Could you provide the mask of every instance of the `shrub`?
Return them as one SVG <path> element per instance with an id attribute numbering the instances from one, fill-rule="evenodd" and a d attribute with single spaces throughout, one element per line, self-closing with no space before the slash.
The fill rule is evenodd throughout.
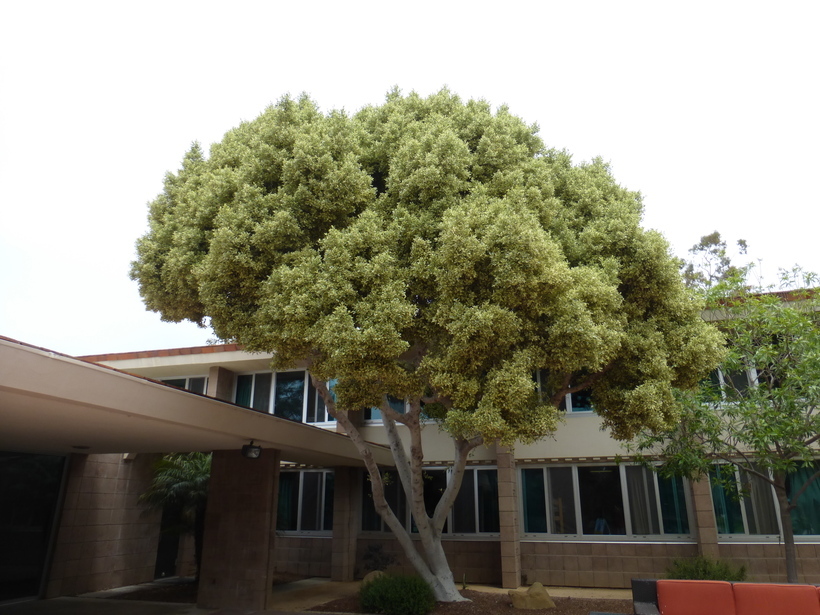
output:
<path id="1" fill-rule="evenodd" d="M 736 582 L 743 581 L 746 577 L 746 570 L 745 566 L 736 567 L 729 563 L 700 556 L 692 558 L 674 560 L 672 566 L 667 570 L 666 579 L 717 580 Z"/>
<path id="2" fill-rule="evenodd" d="M 360 604 L 363 610 L 368 613 L 377 613 L 387 615 L 425 615 L 431 611 L 435 605 L 436 601 L 432 590 L 426 582 L 417 576 L 395 575 L 387 575 L 377 578 L 361 588 L 359 595 Z"/>

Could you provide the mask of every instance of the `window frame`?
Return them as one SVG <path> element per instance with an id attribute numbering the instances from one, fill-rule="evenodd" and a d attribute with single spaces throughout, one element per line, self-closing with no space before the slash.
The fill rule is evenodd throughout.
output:
<path id="1" fill-rule="evenodd" d="M 297 529 L 280 529 L 278 525 L 279 521 L 279 505 L 277 502 L 277 521 L 276 533 L 281 535 L 320 536 L 332 536 L 333 530 L 333 501 L 330 502 L 330 529 L 324 529 L 328 521 L 326 517 L 328 492 L 328 475 L 333 477 L 331 497 L 335 498 L 335 474 L 333 470 L 325 468 L 317 469 L 295 469 L 288 468 L 280 470 L 280 474 L 298 474 L 297 507 L 295 515 Z M 305 482 L 304 478 L 306 474 L 321 474 L 318 491 L 318 497 L 319 503 L 317 511 L 319 516 L 319 526 L 323 529 L 313 530 L 306 530 L 301 528 L 303 521 L 303 509 L 305 494 Z M 277 494 L 278 503 L 281 494 Z"/>
<path id="2" fill-rule="evenodd" d="M 275 411 L 276 388 L 279 374 L 289 374 L 300 372 L 304 373 L 302 393 L 302 405 L 300 423 L 328 428 L 336 426 L 336 420 L 328 412 L 321 397 L 312 385 L 309 371 L 304 369 L 237 373 L 234 382 L 232 399 L 234 403 L 251 409 L 255 411 L 276 416 Z M 264 408 L 254 408 L 254 396 L 257 390 L 258 376 L 271 375 L 270 386 Z M 238 400 L 240 381 L 244 377 L 251 377 L 251 386 L 248 394 L 250 403 L 247 405 L 241 404 Z M 313 396 L 314 416 L 322 416 L 325 420 L 308 421 L 311 398 Z M 330 381 L 326 384 L 332 387 L 334 381 Z M 311 396 L 311 389 L 315 390 L 315 395 Z M 296 420 L 283 417 L 278 417 L 287 420 Z M 321 402 L 322 410 L 318 408 Z"/>
<path id="3" fill-rule="evenodd" d="M 181 389 L 193 393 L 203 395 L 207 395 L 209 380 L 208 375 L 204 375 L 198 374 L 199 375 L 184 376 L 168 378 L 162 378 L 158 380 L 166 385 Z M 203 384 L 202 391 L 194 390 L 190 388 L 192 380 L 202 380 Z M 186 381 L 183 387 L 173 383 L 182 380 Z"/>
<path id="4" fill-rule="evenodd" d="M 494 472 L 496 483 L 496 497 L 493 503 L 496 508 L 496 515 L 499 519 L 500 525 L 500 512 L 498 508 L 498 471 L 496 465 L 475 465 L 466 467 L 465 472 L 473 472 L 473 489 L 472 500 L 476 532 L 452 532 L 455 503 L 448 512 L 448 516 L 441 534 L 444 539 L 490 539 L 497 540 L 500 535 L 500 526 L 498 531 L 482 532 L 477 529 L 481 527 L 481 515 L 477 473 L 481 471 Z M 362 472 L 362 506 L 360 511 L 359 532 L 365 536 L 376 536 L 390 531 L 382 518 L 375 513 L 380 525 L 380 530 L 364 529 L 365 513 L 364 506 L 367 493 L 369 477 L 367 472 Z M 394 511 L 405 529 L 409 531 L 414 538 L 418 538 L 418 532 L 414 528 L 409 502 L 403 495 L 403 488 L 397 475 L 396 479 L 401 501 L 404 505 L 404 511 Z M 448 484 L 452 476 L 452 467 L 438 466 L 424 467 L 425 472 L 444 471 Z M 461 494 L 464 487 L 464 482 L 456 498 Z"/>
<path id="5" fill-rule="evenodd" d="M 664 528 L 663 517 L 663 510 L 659 485 L 660 476 L 648 467 L 644 469 L 653 477 L 654 495 L 652 502 L 658 526 L 659 534 L 639 534 L 634 532 L 634 522 L 630 501 L 630 492 L 626 472 L 626 467 L 645 467 L 639 464 L 616 464 L 612 462 L 591 463 L 521 464 L 518 468 L 519 501 L 521 524 L 521 537 L 526 540 L 549 541 L 564 541 L 568 540 L 594 542 L 604 541 L 611 542 L 692 542 L 695 538 L 694 516 L 690 489 L 686 488 L 688 481 L 681 478 L 675 479 L 683 482 L 684 508 L 686 512 L 689 533 L 667 533 Z M 584 512 L 582 508 L 579 468 L 609 467 L 617 469 L 621 499 L 620 503 L 624 517 L 624 534 L 597 534 L 584 532 Z M 550 468 L 571 468 L 571 475 L 575 529 L 574 533 L 554 533 L 554 518 L 549 514 L 552 509 Z M 527 531 L 527 510 L 525 505 L 524 470 L 534 470 L 540 468 L 544 499 L 544 506 L 547 513 L 547 532 Z"/>

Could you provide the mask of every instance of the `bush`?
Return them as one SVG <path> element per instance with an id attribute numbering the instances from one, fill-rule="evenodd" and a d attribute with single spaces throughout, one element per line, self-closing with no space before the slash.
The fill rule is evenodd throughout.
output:
<path id="1" fill-rule="evenodd" d="M 736 567 L 726 562 L 701 556 L 691 558 L 674 560 L 672 565 L 667 571 L 666 579 L 712 580 L 718 580 L 734 582 L 743 581 L 746 577 L 746 570 L 745 566 Z"/>
<path id="2" fill-rule="evenodd" d="M 425 615 L 431 611 L 435 605 L 436 601 L 432 590 L 426 582 L 417 576 L 391 575 L 387 575 L 377 578 L 362 587 L 359 594 L 360 605 L 365 612 L 389 615 Z"/>

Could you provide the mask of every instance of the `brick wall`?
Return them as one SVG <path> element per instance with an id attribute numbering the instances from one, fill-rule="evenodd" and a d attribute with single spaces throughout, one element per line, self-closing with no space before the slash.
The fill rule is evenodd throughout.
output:
<path id="1" fill-rule="evenodd" d="M 443 546 L 457 585 L 466 579 L 467 583 L 493 584 L 501 584 L 501 564 L 500 543 L 495 540 L 443 540 Z M 402 573 L 413 574 L 414 570 L 405 556 L 398 542 L 388 534 L 383 538 L 359 538 L 357 546 L 356 569 L 358 577 L 362 577 L 367 571 L 364 555 L 368 545 L 379 544 L 385 554 L 391 555 L 397 564 L 389 569 Z"/>
<path id="2" fill-rule="evenodd" d="M 697 544 L 619 543 L 573 543 L 521 541 L 522 584 L 530 584 L 537 581 L 545 585 L 579 587 L 630 588 L 632 578 L 657 578 L 663 575 L 673 559 L 697 556 Z"/>
<path id="3" fill-rule="evenodd" d="M 307 576 L 331 577 L 331 559 L 332 537 L 305 537 L 283 536 L 276 537 L 273 559 L 274 572 L 296 574 Z"/>
<path id="4" fill-rule="evenodd" d="M 118 455 L 74 455 L 71 459 L 65 496 L 46 593 L 47 597 L 73 595 L 153 580 L 160 526 L 160 512 L 147 510 L 137 502 L 138 496 L 148 488 L 155 456 L 142 454 L 129 461 Z"/>
<path id="5" fill-rule="evenodd" d="M 719 546 L 721 559 L 728 561 L 736 565 L 745 565 L 747 570 L 747 581 L 756 582 L 772 582 L 783 583 L 786 579 L 785 559 L 783 546 L 779 544 L 746 544 L 724 543 Z M 820 544 L 796 544 L 798 581 L 813 584 L 820 584 Z"/>

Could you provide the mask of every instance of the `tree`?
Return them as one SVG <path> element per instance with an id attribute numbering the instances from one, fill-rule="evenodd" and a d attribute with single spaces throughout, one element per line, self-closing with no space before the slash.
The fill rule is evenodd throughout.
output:
<path id="1" fill-rule="evenodd" d="M 728 245 L 717 230 L 712 233 L 701 237 L 700 241 L 689 250 L 691 261 L 683 262 L 681 267 L 685 283 L 688 287 L 704 291 L 719 283 L 749 272 L 749 267 L 738 267 L 732 264 L 728 251 Z M 738 253 L 742 255 L 746 254 L 748 246 L 746 240 L 740 239 L 737 242 Z"/>
<path id="2" fill-rule="evenodd" d="M 731 267 L 727 260 L 726 275 L 714 278 L 701 287 L 707 298 L 707 318 L 716 323 L 727 341 L 727 354 L 719 371 L 703 382 L 698 391 L 681 395 L 685 401 L 680 423 L 669 430 L 643 433 L 637 442 L 637 449 L 657 453 L 664 460 L 660 472 L 698 479 L 710 475 L 713 483 L 739 495 L 734 472 L 715 472 L 715 464 L 724 463 L 738 469 L 747 486 L 757 480 L 774 488 L 781 521 L 788 582 L 797 582 L 793 518 L 800 500 L 820 476 L 820 467 L 815 462 L 820 434 L 820 298 L 814 290 L 795 290 L 779 292 L 754 287 L 747 282 L 749 267 Z M 812 288 L 815 279 L 812 274 L 802 278 L 804 288 Z M 786 286 L 793 286 L 793 272 L 783 277 Z"/>
<path id="3" fill-rule="evenodd" d="M 691 388 L 719 360 L 719 336 L 703 322 L 661 235 L 641 229 L 641 197 L 617 185 L 602 160 L 573 166 L 569 154 L 545 148 L 536 131 L 503 107 L 494 112 L 485 101 L 465 102 L 445 90 L 427 98 L 391 91 L 384 105 L 365 108 L 351 116 L 337 110 L 323 115 L 309 98 L 284 99 L 256 119 L 228 132 L 206 160 L 197 144 L 188 152 L 178 173 L 166 176 L 165 189 L 150 206 L 150 231 L 137 243 L 138 257 L 131 270 L 148 308 L 173 321 L 209 322 L 219 338 L 235 340 L 249 350 L 274 352 L 273 369 L 305 364 L 328 409 L 358 447 L 370 476 L 374 505 L 438 600 L 460 600 L 441 543 L 441 531 L 461 483 L 468 456 L 480 444 L 531 442 L 553 431 L 559 419 L 558 403 L 567 393 L 588 388 L 604 421 L 617 437 L 631 437 L 644 424 L 660 428 L 677 417 L 673 388 Z M 421 555 L 385 500 L 382 475 L 350 414 L 367 407 L 379 408 L 425 556 Z M 450 480 L 433 512 L 424 510 L 422 410 L 452 436 L 455 450 Z M 406 413 L 395 412 L 389 404 L 390 397 L 406 400 Z M 544 373 L 542 395 L 537 394 L 532 373 Z"/>
<path id="4" fill-rule="evenodd" d="M 156 462 L 152 479 L 147 491 L 140 496 L 140 502 L 153 509 L 164 510 L 171 510 L 180 523 L 175 530 L 180 533 L 192 533 L 194 537 L 196 572 L 196 578 L 199 578 L 204 530 L 205 511 L 207 502 L 211 462 L 211 454 L 192 452 L 165 455 Z"/>

